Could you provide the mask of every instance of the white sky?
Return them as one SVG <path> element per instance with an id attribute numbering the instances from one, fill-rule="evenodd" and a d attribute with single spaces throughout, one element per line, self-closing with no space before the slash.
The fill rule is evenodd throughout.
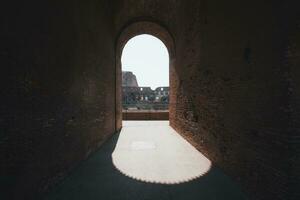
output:
<path id="1" fill-rule="evenodd" d="M 132 71 L 136 75 L 139 86 L 150 86 L 153 90 L 157 87 L 169 86 L 169 58 L 168 51 L 166 47 L 162 41 L 155 37 L 147 34 L 142 34 L 144 35 L 139 35 L 129 40 L 123 49 L 121 61 L 122 63 L 122 71 Z"/>

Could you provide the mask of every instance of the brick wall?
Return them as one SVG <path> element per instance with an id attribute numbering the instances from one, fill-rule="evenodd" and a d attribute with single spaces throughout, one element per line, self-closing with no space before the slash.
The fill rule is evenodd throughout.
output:
<path id="1" fill-rule="evenodd" d="M 112 24 L 112 7 L 108 1 L 74 1 L 30 1 L 24 2 L 8 2 L 1 6 L 0 59 L 1 64 L 0 117 L 0 199 L 39 199 L 39 194 L 62 178 L 70 168 L 75 166 L 79 161 L 84 159 L 97 148 L 115 131 L 114 117 L 115 113 L 114 96 L 115 85 L 114 66 L 114 34 Z"/>
<path id="2" fill-rule="evenodd" d="M 182 14 L 182 30 L 176 40 L 178 66 L 182 67 L 178 75 L 179 79 L 177 99 L 178 105 L 171 124 L 198 148 L 230 175 L 242 184 L 244 189 L 252 199 L 286 199 L 288 195 L 287 157 L 288 149 L 286 130 L 290 119 L 286 109 L 289 108 L 287 82 L 284 75 L 287 69 L 282 65 L 283 47 L 286 39 L 280 23 L 280 5 L 254 2 L 247 4 L 235 2 L 214 3 L 209 1 L 192 4 L 195 6 L 184 5 L 185 9 Z M 189 15 L 185 13 L 194 13 Z"/>
<path id="3" fill-rule="evenodd" d="M 289 173 L 289 187 L 290 199 L 300 199 L 300 190 L 299 192 L 300 184 L 300 119 L 300 78 L 299 80 L 300 74 L 300 25 L 299 6 L 290 4 L 290 5 L 285 7 L 287 15 L 288 16 L 285 22 L 287 28 L 288 38 L 285 56 L 285 67 L 289 69 L 289 72 L 286 77 L 287 77 L 289 85 L 290 103 L 291 103 L 289 109 L 291 112 L 290 117 L 291 115 L 290 127 L 288 130 L 289 135 L 288 139 L 289 143 L 289 156 L 290 160 Z"/>
<path id="4" fill-rule="evenodd" d="M 116 13 L 115 24 L 118 31 L 127 24 L 136 20 L 147 20 L 154 21 L 166 27 L 174 38 L 176 50 L 175 68 L 170 73 L 170 99 L 172 106 L 170 106 L 170 122 L 173 127 L 228 174 L 236 180 L 248 194 L 251 199 L 290 199 L 289 165 L 290 147 L 288 140 L 289 136 L 288 131 L 291 120 L 289 85 L 289 81 L 286 75 L 290 71 L 285 65 L 285 50 L 287 45 L 286 18 L 289 9 L 284 10 L 288 3 L 282 3 L 278 1 L 264 2 L 256 0 L 247 2 L 239 1 L 211 1 L 203 0 L 177 1 L 173 0 L 163 1 L 142 1 L 120 0 L 116 6 Z M 299 121 L 295 111 L 294 120 Z"/>

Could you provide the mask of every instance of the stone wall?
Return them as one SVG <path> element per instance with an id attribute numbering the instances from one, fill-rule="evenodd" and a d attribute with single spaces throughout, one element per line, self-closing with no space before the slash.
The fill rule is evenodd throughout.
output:
<path id="1" fill-rule="evenodd" d="M 290 126 L 287 131 L 289 135 L 288 139 L 289 143 L 289 157 L 290 161 L 289 172 L 289 193 L 291 194 L 290 199 L 300 199 L 300 190 L 299 192 L 300 184 L 300 119 L 300 66 L 300 23 L 299 6 L 297 6 L 295 1 L 295 4 L 285 7 L 287 15 L 286 14 L 287 18 L 285 22 L 286 27 L 288 36 L 287 45 L 285 49 L 285 59 L 284 66 L 289 70 L 286 76 L 288 82 L 289 98 L 290 104 L 289 111 L 291 112 L 290 117 Z"/>
<path id="2" fill-rule="evenodd" d="M 287 44 L 286 22 L 291 19 L 287 18 L 288 9 L 284 10 L 288 3 L 273 1 L 264 2 L 257 0 L 247 2 L 241 1 L 192 0 L 186 1 L 167 0 L 163 1 L 146 1 L 120 0 L 116 6 L 116 12 L 115 25 L 120 32 L 124 26 L 137 21 L 153 21 L 165 27 L 174 36 L 176 51 L 175 69 L 170 75 L 170 121 L 172 126 L 196 147 L 205 154 L 218 166 L 240 183 L 251 199 L 292 199 L 289 184 L 289 154 L 288 131 L 290 120 L 289 83 L 288 70 L 284 65 L 285 48 Z"/>
<path id="3" fill-rule="evenodd" d="M 125 87 L 123 86 L 128 87 L 138 87 L 138 83 L 136 77 L 132 72 L 126 71 L 122 71 L 122 86 Z"/>
<path id="4" fill-rule="evenodd" d="M 219 2 L 215 4 L 208 2 L 204 4 L 199 4 L 193 7 L 185 6 L 189 13 L 194 13 L 194 17 L 183 14 L 188 22 L 180 36 L 191 39 L 182 40 L 177 42 L 177 55 L 183 55 L 182 59 L 178 58 L 178 66 L 185 66 L 181 69 L 178 87 L 179 93 L 177 102 L 182 102 L 177 108 L 172 125 L 181 132 L 196 146 L 219 166 L 241 183 L 252 199 L 287 199 L 289 194 L 288 190 L 287 161 L 288 149 L 286 141 L 286 131 L 289 123 L 288 112 L 289 103 L 286 101 L 288 97 L 285 77 L 286 69 L 282 65 L 283 47 L 286 40 L 281 22 L 282 14 L 280 10 L 281 5 L 272 4 L 253 1 L 248 5 L 241 2 Z M 203 12 L 196 12 L 202 8 Z"/>
<path id="5" fill-rule="evenodd" d="M 115 88 L 114 61 L 115 57 L 112 6 L 107 0 L 70 1 L 31 1 L 7 2 L 1 6 L 0 59 L 1 72 L 0 107 L 0 199 L 40 199 L 39 194 L 58 181 L 73 167 L 80 161 L 86 158 L 106 140 L 115 130 L 114 118 L 115 114 L 114 95 Z"/>

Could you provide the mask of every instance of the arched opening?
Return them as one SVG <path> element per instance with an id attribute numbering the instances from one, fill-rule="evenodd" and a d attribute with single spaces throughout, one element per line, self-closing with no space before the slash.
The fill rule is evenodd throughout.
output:
<path id="1" fill-rule="evenodd" d="M 116 55 L 116 115 L 116 130 L 120 130 L 122 126 L 122 83 L 122 67 L 121 58 L 123 50 L 128 41 L 136 36 L 140 35 L 145 34 L 151 35 L 157 38 L 164 44 L 168 51 L 169 57 L 169 114 L 168 116 L 170 121 L 172 120 L 172 116 L 174 113 L 174 107 L 176 104 L 176 87 L 177 77 L 175 71 L 175 47 L 174 42 L 172 37 L 166 29 L 156 23 L 152 22 L 148 22 L 142 21 L 144 22 L 136 22 L 131 24 L 123 29 L 120 34 L 117 42 L 116 49 L 117 50 Z"/>
<path id="2" fill-rule="evenodd" d="M 191 181 L 204 175 L 211 169 L 211 161 L 199 152 L 190 144 L 185 140 L 173 129 L 170 126 L 174 120 L 176 108 L 176 95 L 179 81 L 175 69 L 175 47 L 173 39 L 167 30 L 158 24 L 151 22 L 136 22 L 123 29 L 117 42 L 116 63 L 116 129 L 121 131 L 115 148 L 112 154 L 112 160 L 113 164 L 122 174 L 135 179 L 147 182 L 165 184 L 176 184 Z M 129 40 L 141 34 L 149 34 L 159 39 L 167 48 L 169 55 L 169 121 L 124 121 L 124 126 L 122 129 L 122 65 L 121 58 L 123 50 Z M 157 92 L 165 92 L 160 87 Z M 141 86 L 140 91 L 147 90 Z"/>
<path id="3" fill-rule="evenodd" d="M 123 49 L 121 58 L 122 76 L 122 114 L 123 120 L 168 120 L 169 92 L 169 54 L 167 49 L 163 42 L 156 37 L 148 34 L 143 34 L 131 38 L 126 44 Z"/>

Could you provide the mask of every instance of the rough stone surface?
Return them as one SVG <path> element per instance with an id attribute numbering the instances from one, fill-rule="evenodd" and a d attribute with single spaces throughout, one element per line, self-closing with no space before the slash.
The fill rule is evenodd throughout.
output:
<path id="1" fill-rule="evenodd" d="M 300 190 L 299 192 L 300 184 L 300 119 L 300 66 L 300 24 L 299 7 L 295 4 L 289 7 L 285 7 L 287 13 L 289 13 L 288 17 L 285 22 L 287 28 L 288 40 L 287 39 L 288 44 L 285 48 L 284 65 L 287 69 L 287 73 L 285 74 L 287 82 L 288 96 L 288 101 L 290 101 L 290 105 L 287 109 L 287 112 L 290 113 L 290 126 L 288 130 L 289 152 L 290 165 L 288 171 L 289 169 L 289 187 L 291 196 L 290 199 L 300 199 Z"/>
<path id="2" fill-rule="evenodd" d="M 115 130 L 115 108 L 114 101 L 115 97 L 114 52 L 114 38 L 112 16 L 112 5 L 106 1 L 75 1 L 71 3 L 67 1 L 34 1 L 30 0 L 25 2 L 7 2 L 1 6 L 0 57 L 1 75 L 0 104 L 0 199 L 39 199 L 39 194 L 58 181 L 72 168 L 80 161 L 86 158 L 104 142 Z"/>
<path id="3" fill-rule="evenodd" d="M 126 71 L 122 71 L 122 86 L 125 87 L 123 86 L 128 87 L 138 87 L 138 83 L 136 77 L 132 72 Z"/>
<path id="4" fill-rule="evenodd" d="M 173 64 L 174 70 L 170 75 L 170 121 L 172 126 L 219 166 L 238 181 L 249 195 L 251 199 L 297 199 L 296 191 L 299 169 L 299 134 L 299 96 L 298 92 L 299 72 L 299 48 L 298 43 L 299 35 L 299 21 L 295 22 L 299 17 L 299 6 L 292 5 L 290 0 L 286 2 L 272 1 L 264 2 L 256 0 L 248 2 L 236 1 L 197 0 L 181 1 L 172 0 L 160 1 L 145 1 L 119 0 L 117 5 L 115 22 L 117 29 L 121 31 L 124 26 L 139 20 L 154 21 L 167 29 L 174 39 L 176 56 Z M 287 51 L 290 55 L 291 69 L 285 65 Z M 291 39 L 290 50 L 287 50 L 289 31 Z M 291 93 L 290 81 L 297 91 Z"/>

